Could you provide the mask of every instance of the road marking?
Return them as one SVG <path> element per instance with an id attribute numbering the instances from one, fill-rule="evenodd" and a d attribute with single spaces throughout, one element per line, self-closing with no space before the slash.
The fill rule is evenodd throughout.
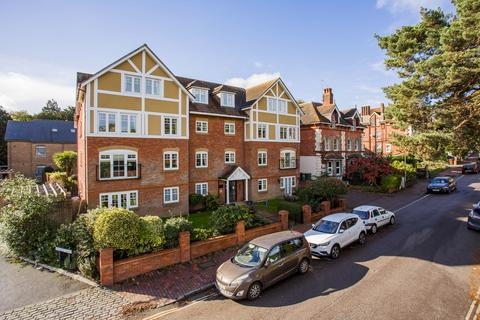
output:
<path id="1" fill-rule="evenodd" d="M 192 302 L 185 306 L 177 308 L 173 308 L 168 310 L 162 311 L 158 313 L 148 317 L 144 318 L 143 320 L 153 320 L 158 319 L 169 314 L 185 309 L 203 301 L 206 300 L 211 297 L 216 296 L 219 294 L 215 292 L 195 300 L 192 300 Z"/>
<path id="2" fill-rule="evenodd" d="M 472 314 L 475 309 L 475 307 L 478 302 L 480 295 L 480 289 L 479 289 L 475 298 L 472 302 L 468 312 L 465 318 L 465 320 L 470 320 Z M 474 318 L 472 319 L 476 319 L 480 310 L 480 308 L 478 308 Z"/>
<path id="3" fill-rule="evenodd" d="M 431 196 L 431 194 L 427 194 L 422 197 L 411 202 L 406 205 L 395 210 L 392 212 L 396 213 L 424 199 L 430 196 Z M 460 180 L 461 179 L 465 176 L 463 175 L 462 175 L 457 178 L 456 177 L 456 181 Z"/>
<path id="4" fill-rule="evenodd" d="M 408 204 L 404 206 L 393 211 L 395 213 L 396 213 L 416 203 L 417 202 L 422 200 L 432 195 L 428 194 L 420 198 L 415 200 L 416 201 L 411 202 Z"/>

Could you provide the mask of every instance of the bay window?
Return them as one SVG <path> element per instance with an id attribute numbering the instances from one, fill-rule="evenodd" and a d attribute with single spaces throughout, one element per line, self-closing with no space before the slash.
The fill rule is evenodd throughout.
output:
<path id="1" fill-rule="evenodd" d="M 101 152 L 99 162 L 100 163 L 99 170 L 99 176 L 100 180 L 119 179 L 138 178 L 138 172 L 137 153 L 133 151 L 125 150 L 110 150 Z"/>

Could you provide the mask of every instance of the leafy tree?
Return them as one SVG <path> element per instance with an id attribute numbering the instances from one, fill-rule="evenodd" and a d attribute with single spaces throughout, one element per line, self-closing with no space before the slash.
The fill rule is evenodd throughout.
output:
<path id="1" fill-rule="evenodd" d="M 0 164 L 6 165 L 7 163 L 7 144 L 5 140 L 4 141 L 6 127 L 8 120 L 11 120 L 11 117 L 8 112 L 4 110 L 2 106 L 0 106 Z"/>
<path id="2" fill-rule="evenodd" d="M 385 176 L 390 174 L 395 173 L 396 170 L 392 167 L 387 159 L 379 157 L 372 157 L 368 158 L 357 158 L 352 160 L 346 171 L 346 176 L 351 180 L 353 184 L 366 183 L 370 185 L 378 185 L 382 176 Z"/>
<path id="3" fill-rule="evenodd" d="M 52 158 L 56 166 L 61 170 L 66 172 L 67 176 L 71 176 L 75 167 L 77 159 L 77 153 L 73 151 L 62 151 L 64 152 L 55 153 Z"/>
<path id="4" fill-rule="evenodd" d="M 34 118 L 34 116 L 29 113 L 27 112 L 29 111 L 22 110 L 20 111 L 15 111 L 10 113 L 12 120 L 19 121 L 23 121 L 27 122 L 28 121 L 32 121 Z"/>
<path id="5" fill-rule="evenodd" d="M 62 110 L 63 116 L 63 120 L 70 121 L 74 121 L 75 109 L 76 108 L 72 106 L 68 106 Z"/>
<path id="6" fill-rule="evenodd" d="M 57 102 L 53 99 L 47 101 L 46 105 L 42 108 L 41 112 L 34 116 L 38 119 L 59 120 L 63 120 L 64 116 L 62 111 Z"/>
<path id="7" fill-rule="evenodd" d="M 387 36 L 376 36 L 379 46 L 386 51 L 385 66 L 389 69 L 395 70 L 402 81 L 384 89 L 387 96 L 392 102 L 388 115 L 402 128 L 412 125 L 416 133 L 414 137 L 401 140 L 397 143 L 406 148 L 411 142 L 416 146 L 412 152 L 422 157 L 421 150 L 436 150 L 428 157 L 436 157 L 448 150 L 462 156 L 469 150 L 478 150 L 480 146 L 478 135 L 480 127 L 480 56 L 479 52 L 480 40 L 480 2 L 476 0 L 452 0 L 457 12 L 453 15 L 446 14 L 440 9 L 435 10 L 421 9 L 421 22 L 412 26 L 404 26 Z"/>

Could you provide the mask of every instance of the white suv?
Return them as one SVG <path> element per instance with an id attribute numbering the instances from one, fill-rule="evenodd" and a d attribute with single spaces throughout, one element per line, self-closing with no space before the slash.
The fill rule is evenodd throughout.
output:
<path id="1" fill-rule="evenodd" d="M 381 207 L 368 205 L 363 205 L 353 209 L 353 213 L 360 217 L 365 225 L 367 230 L 369 230 L 374 235 L 377 231 L 378 227 L 385 226 L 383 225 L 391 224 L 391 225 L 395 224 L 395 215 L 392 211 L 388 211 Z"/>
<path id="2" fill-rule="evenodd" d="M 304 233 L 306 239 L 310 246 L 312 256 L 313 255 L 319 257 L 329 256 L 334 259 L 339 257 L 341 249 L 357 240 L 360 244 L 364 244 L 366 240 L 366 232 L 365 225 L 362 223 L 357 215 L 348 213 L 338 213 L 336 214 L 329 215 L 323 218 L 315 224 L 313 224 L 311 229 Z"/>

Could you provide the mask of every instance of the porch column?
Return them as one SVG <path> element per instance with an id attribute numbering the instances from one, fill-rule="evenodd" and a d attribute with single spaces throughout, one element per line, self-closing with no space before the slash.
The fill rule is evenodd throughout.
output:
<path id="1" fill-rule="evenodd" d="M 226 204 L 229 204 L 229 185 L 230 181 L 228 180 L 226 180 Z"/>
<path id="2" fill-rule="evenodd" d="M 243 180 L 245 181 L 245 201 L 248 201 L 248 179 Z"/>

